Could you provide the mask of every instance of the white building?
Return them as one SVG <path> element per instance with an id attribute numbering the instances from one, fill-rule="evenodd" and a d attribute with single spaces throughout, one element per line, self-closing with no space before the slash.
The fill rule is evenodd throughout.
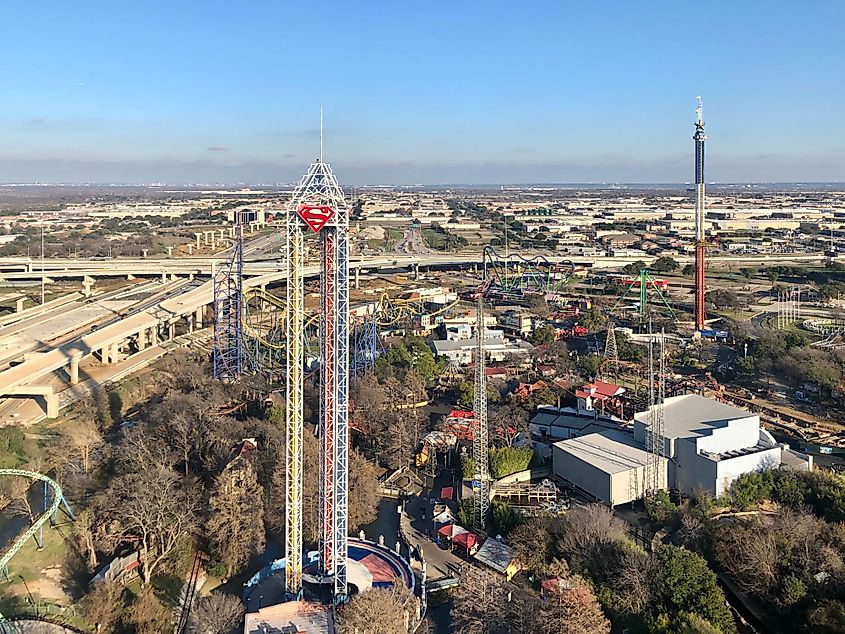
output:
<path id="1" fill-rule="evenodd" d="M 524 341 L 510 341 L 501 336 L 494 338 L 485 338 L 484 348 L 489 360 L 493 362 L 500 362 L 515 358 L 526 358 L 534 346 Z M 444 357 L 451 362 L 458 365 L 465 366 L 471 363 L 476 344 L 474 338 L 469 340 L 437 340 L 430 342 L 435 355 Z"/>
<path id="2" fill-rule="evenodd" d="M 742 474 L 787 463 L 798 468 L 812 469 L 812 459 L 789 449 L 788 445 L 776 443 L 770 434 L 760 427 L 759 416 L 748 411 L 697 395 L 692 394 L 667 398 L 664 405 L 663 468 L 661 475 L 665 487 L 677 490 L 686 495 L 703 492 L 716 497 L 726 492 L 734 480 Z M 570 429 L 570 438 L 553 444 L 553 469 L 555 474 L 571 482 L 591 495 L 611 505 L 623 504 L 641 497 L 644 489 L 644 468 L 646 461 L 646 441 L 649 433 L 650 417 L 648 411 L 635 414 L 633 435 L 623 430 L 600 430 L 582 436 Z M 566 426 L 555 421 L 537 420 L 548 425 L 549 430 Z"/>
<path id="3" fill-rule="evenodd" d="M 669 459 L 669 487 L 688 495 L 702 489 L 714 497 L 723 494 L 739 475 L 766 467 L 780 466 L 784 446 L 779 445 L 769 433 L 760 427 L 759 416 L 742 409 L 694 394 L 666 398 L 664 406 L 664 453 Z M 634 416 L 634 439 L 641 443 L 646 443 L 649 412 L 642 412 Z"/>

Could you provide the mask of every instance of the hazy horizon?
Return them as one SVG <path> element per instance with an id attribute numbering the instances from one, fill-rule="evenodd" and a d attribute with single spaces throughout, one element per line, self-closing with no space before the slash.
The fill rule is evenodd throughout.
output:
<path id="1" fill-rule="evenodd" d="M 0 45 L 0 69 L 11 97 L 0 101 L 0 182 L 266 183 L 295 181 L 320 152 L 320 106 L 325 112 L 325 155 L 343 184 L 410 183 L 685 182 L 691 180 L 695 97 L 702 94 L 707 135 L 707 180 L 718 182 L 827 182 L 845 179 L 845 137 L 839 124 L 845 88 L 837 79 L 845 49 L 839 26 L 845 22 L 845 2 L 823 2 L 804 7 L 790 2 L 742 3 L 718 1 L 702 6 L 661 0 L 642 6 L 622 2 L 606 6 L 538 0 L 520 8 L 506 2 L 401 4 L 324 2 L 319 4 L 158 2 L 124 6 L 96 0 L 75 4 L 10 4 L 3 18 L 11 27 Z"/>

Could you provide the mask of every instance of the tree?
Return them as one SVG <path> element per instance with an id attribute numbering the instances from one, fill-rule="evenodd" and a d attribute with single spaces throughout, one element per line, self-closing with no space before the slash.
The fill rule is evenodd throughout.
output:
<path id="1" fill-rule="evenodd" d="M 597 308 L 593 307 L 584 312 L 579 319 L 579 323 L 591 333 L 599 331 L 605 328 L 607 323 L 607 316 Z"/>
<path id="2" fill-rule="evenodd" d="M 378 484 L 378 467 L 356 450 L 352 449 L 349 455 L 349 506 L 348 510 L 349 530 L 353 531 L 374 521 L 377 516 L 377 508 L 380 498 Z"/>
<path id="3" fill-rule="evenodd" d="M 632 276 L 636 276 L 644 269 L 648 268 L 645 262 L 641 260 L 638 260 L 623 267 L 622 270 L 625 274 Z"/>
<path id="4" fill-rule="evenodd" d="M 592 504 L 585 507 L 577 507 L 568 512 L 555 532 L 557 537 L 557 548 L 567 559 L 574 568 L 579 570 L 594 556 L 601 545 L 622 540 L 626 535 L 626 526 L 623 520 L 616 517 L 611 509 L 601 504 Z"/>
<path id="5" fill-rule="evenodd" d="M 684 548 L 668 545 L 659 545 L 655 552 L 659 577 L 658 596 L 666 612 L 671 615 L 678 615 L 682 612 L 692 612 L 703 618 L 723 632 L 735 632 L 735 625 L 731 614 L 726 604 L 724 594 L 717 584 L 716 576 L 701 556 Z"/>
<path id="6" fill-rule="evenodd" d="M 508 543 L 516 550 L 519 561 L 524 569 L 536 572 L 540 571 L 544 566 L 551 550 L 551 536 L 544 522 L 531 521 L 518 526 L 508 535 Z"/>
<path id="7" fill-rule="evenodd" d="M 236 458 L 217 478 L 209 500 L 209 518 L 206 524 L 206 532 L 209 537 L 211 549 L 225 567 L 227 578 L 231 576 L 248 562 L 250 557 L 263 551 L 265 543 L 264 510 L 262 491 L 251 463 L 248 459 Z"/>
<path id="8" fill-rule="evenodd" d="M 474 404 L 474 397 L 475 393 L 473 381 L 465 381 L 459 385 L 459 394 L 458 403 L 465 408 L 472 408 Z"/>
<path id="9" fill-rule="evenodd" d="M 129 541 L 137 543 L 143 562 L 140 572 L 144 584 L 148 584 L 159 566 L 169 557 L 181 539 L 188 537 L 196 528 L 198 523 L 198 495 L 193 485 L 178 476 L 173 471 L 149 470 L 120 476 L 113 481 L 104 499 L 105 504 L 114 511 L 106 528 L 106 537 L 113 546 Z"/>
<path id="10" fill-rule="evenodd" d="M 517 437 L 522 433 L 528 431 L 528 425 L 529 415 L 527 410 L 519 405 L 511 403 L 511 404 L 498 405 L 491 408 L 488 414 L 488 420 L 496 439 L 505 446 L 512 446 Z"/>
<path id="11" fill-rule="evenodd" d="M 86 621 L 98 631 L 104 634 L 116 632 L 124 609 L 122 597 L 123 587 L 115 582 L 104 581 L 95 584 L 91 590 L 86 594 L 80 602 L 81 611 Z"/>
<path id="12" fill-rule="evenodd" d="M 197 598 L 191 612 L 191 634 L 234 634 L 241 631 L 243 627 L 244 607 L 238 596 L 224 594 L 220 592 L 214 592 L 207 596 Z"/>
<path id="13" fill-rule="evenodd" d="M 160 634 L 170 627 L 170 611 L 159 600 L 151 586 L 142 590 L 140 594 L 131 605 L 125 619 L 135 634 Z M 127 628 L 119 631 L 127 631 Z"/>
<path id="14" fill-rule="evenodd" d="M 494 478 L 498 479 L 527 469 L 533 456 L 533 449 L 529 447 L 524 447 L 520 448 L 507 446 L 507 447 L 489 449 L 489 465 L 491 474 Z"/>
<path id="15" fill-rule="evenodd" d="M 407 631 L 406 618 L 412 623 L 416 613 L 416 600 L 408 589 L 399 582 L 388 588 L 376 588 L 354 595 L 347 604 L 337 611 L 337 634 L 368 634 L 397 633 Z"/>
<path id="16" fill-rule="evenodd" d="M 542 604 L 539 633 L 544 634 L 597 634 L 610 632 L 610 623 L 604 614 L 593 591 L 583 577 L 577 574 L 557 580 L 559 585 L 552 595 Z"/>
<path id="17" fill-rule="evenodd" d="M 535 346 L 548 345 L 554 342 L 556 333 L 555 329 L 550 326 L 542 326 L 535 329 L 531 335 L 531 343 L 535 345 Z"/>
<path id="18" fill-rule="evenodd" d="M 694 272 L 694 266 L 691 264 L 685 264 L 682 270 L 682 275 L 686 277 L 692 276 Z"/>
<path id="19" fill-rule="evenodd" d="M 654 271 L 662 273 L 671 272 L 678 270 L 680 266 L 676 260 L 669 256 L 661 256 L 653 263 L 651 267 Z"/>

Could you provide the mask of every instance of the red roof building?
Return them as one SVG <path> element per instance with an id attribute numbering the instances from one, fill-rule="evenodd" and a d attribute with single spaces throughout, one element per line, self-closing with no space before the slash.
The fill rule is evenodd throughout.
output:
<path id="1" fill-rule="evenodd" d="M 614 384 L 601 381 L 596 381 L 585 385 L 575 391 L 578 404 L 578 414 L 585 415 L 614 414 L 621 410 L 621 402 L 620 397 L 626 392 L 625 388 Z"/>
<path id="2" fill-rule="evenodd" d="M 533 393 L 539 391 L 548 387 L 547 383 L 541 380 L 539 380 L 533 383 L 520 383 L 514 392 L 515 396 L 523 400 Z"/>

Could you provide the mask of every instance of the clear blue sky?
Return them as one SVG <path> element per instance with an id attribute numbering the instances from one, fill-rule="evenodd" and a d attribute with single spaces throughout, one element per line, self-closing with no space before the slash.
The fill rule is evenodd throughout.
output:
<path id="1" fill-rule="evenodd" d="M 772 0 L 605 2 L 458 0 L 421 2 L 242 0 L 110 2 L 33 2 L 5 2 L 0 30 L 0 181 L 189 182 L 289 182 L 318 154 L 319 106 L 325 107 L 325 156 L 344 183 L 679 182 L 690 180 L 695 95 L 703 95 L 708 136 L 708 179 L 720 182 L 845 180 L 845 35 L 845 1 L 793 1 Z"/>

